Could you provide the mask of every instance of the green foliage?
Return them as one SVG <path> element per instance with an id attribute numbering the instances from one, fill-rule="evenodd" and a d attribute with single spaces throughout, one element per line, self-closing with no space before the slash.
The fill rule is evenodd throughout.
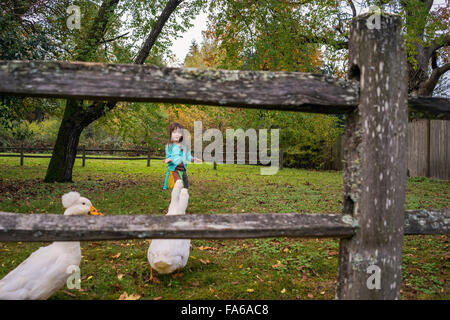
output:
<path id="1" fill-rule="evenodd" d="M 166 139 L 167 126 L 166 119 L 166 114 L 163 112 L 158 104 L 148 103 L 123 103 L 107 114 L 105 118 L 99 119 L 99 125 L 102 125 L 109 136 L 119 136 L 125 145 L 147 146 L 155 150 L 162 152 Z"/>
<path id="2" fill-rule="evenodd" d="M 0 60 L 32 60 L 36 59 L 45 60 L 57 58 L 62 50 L 55 43 L 54 38 L 44 20 L 46 10 L 47 6 L 43 6 L 34 8 L 30 2 L 14 2 L 14 5 L 7 1 L 0 3 Z M 22 98 L 14 97 L 0 96 L 0 127 L 12 130 L 21 120 L 26 119 L 31 120 L 34 114 L 42 114 L 47 112 L 56 106 L 55 100 L 51 99 Z M 11 134 L 17 136 L 19 128 Z M 48 8 L 53 7 L 50 4 Z"/>
<path id="3" fill-rule="evenodd" d="M 212 26 L 209 32 L 209 36 L 220 41 L 220 48 L 227 52 L 219 67 L 229 69 L 269 70 L 317 72 L 320 62 L 317 39 L 319 38 L 330 43 L 334 42 L 335 33 L 332 27 L 335 23 L 337 11 L 335 7 L 335 1 L 305 2 L 295 2 L 271 0 L 264 0 L 260 1 L 212 1 L 210 5 L 210 18 Z"/>

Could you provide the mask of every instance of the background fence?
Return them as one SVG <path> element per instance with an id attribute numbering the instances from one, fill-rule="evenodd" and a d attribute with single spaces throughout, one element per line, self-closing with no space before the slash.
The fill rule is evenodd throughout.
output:
<path id="1" fill-rule="evenodd" d="M 448 138 L 450 133 L 450 121 L 442 120 L 437 120 L 421 119 L 412 121 L 408 125 L 408 131 L 409 135 L 408 142 L 408 170 L 410 176 L 421 176 L 450 180 L 450 139 Z"/>
<path id="2" fill-rule="evenodd" d="M 77 149 L 77 154 L 82 154 L 75 157 L 78 159 L 82 159 L 82 166 L 85 167 L 87 160 L 147 160 L 147 167 L 149 167 L 152 159 L 157 160 L 161 160 L 166 157 L 149 149 L 87 149 L 84 147 Z M 23 146 L 18 146 L 14 147 L 0 147 L 0 157 L 20 157 L 20 166 L 24 166 L 24 158 L 51 158 L 51 153 L 54 149 L 49 147 L 45 148 L 39 148 Z M 237 164 L 270 166 L 272 163 L 261 163 L 257 152 L 255 155 L 256 163 L 252 160 L 251 152 L 233 152 L 233 163 Z M 128 155 L 125 157 L 106 157 L 101 155 L 111 155 L 115 153 L 124 153 Z M 283 151 L 279 149 L 279 169 L 282 169 L 283 155 Z M 223 153 L 223 163 L 226 163 L 227 154 Z M 214 160 L 212 169 L 217 170 L 217 164 Z M 244 163 L 237 163 L 241 157 L 244 161 Z M 48 155 L 43 155 L 42 151 L 48 152 Z M 94 151 L 98 156 L 92 157 Z M 147 155 L 145 157 L 139 156 L 143 154 Z M 33 154 L 33 153 L 41 152 L 41 154 Z M 2 154 L 3 152 L 7 152 L 7 154 Z M 91 156 L 88 155 L 89 152 Z"/>
<path id="3" fill-rule="evenodd" d="M 440 120 L 421 119 L 408 122 L 408 175 L 412 177 L 420 176 L 448 180 L 450 179 L 450 139 L 448 138 L 450 133 L 450 121 L 446 120 Z M 335 170 L 343 170 L 343 136 L 340 136 L 329 151 L 329 161 L 324 169 Z"/>

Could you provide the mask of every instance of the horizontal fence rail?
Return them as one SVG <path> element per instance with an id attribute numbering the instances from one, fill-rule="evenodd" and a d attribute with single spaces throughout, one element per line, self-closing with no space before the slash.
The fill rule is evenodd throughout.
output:
<path id="1" fill-rule="evenodd" d="M 450 120 L 450 99 L 446 98 L 432 97 L 408 97 L 408 103 L 409 119 L 427 119 L 446 120 Z"/>
<path id="2" fill-rule="evenodd" d="M 89 63 L 85 62 L 34 61 L 0 61 L 0 93 L 14 95 L 101 100 L 181 103 L 286 110 L 291 110 L 324 113 L 347 113 L 355 108 L 358 98 L 358 87 L 356 82 L 352 81 L 337 80 L 330 77 L 317 74 L 290 72 L 247 71 L 225 70 L 210 70 L 190 68 L 171 68 L 146 65 Z"/>
<path id="3" fill-rule="evenodd" d="M 82 155 L 74 157 L 77 159 L 82 159 L 82 166 L 85 167 L 85 162 L 90 159 L 95 160 L 147 160 L 147 166 L 150 166 L 150 160 L 161 160 L 166 158 L 161 155 L 152 156 L 152 150 L 132 149 L 77 149 L 77 153 L 82 153 Z M 0 147 L 0 152 L 0 157 L 15 157 L 20 158 L 20 165 L 23 166 L 24 162 L 24 158 L 51 158 L 51 155 L 35 155 L 33 154 L 29 155 L 25 154 L 25 151 L 53 151 L 53 148 L 21 147 Z M 249 165 L 269 166 L 272 163 L 262 164 L 260 157 L 258 161 L 259 152 L 233 152 L 233 165 L 236 159 L 236 164 Z M 146 154 L 146 157 L 106 157 L 101 155 L 96 155 L 93 157 L 86 155 L 86 152 L 120 152 L 139 153 Z M 279 169 L 282 169 L 283 153 L 281 149 L 278 153 Z M 226 164 L 226 157 L 227 153 L 223 152 L 218 152 L 216 153 L 225 155 L 224 160 L 218 164 Z M 244 163 L 238 163 L 240 153 L 244 155 Z M 217 170 L 217 162 L 213 160 L 213 169 Z M 255 155 L 256 162 L 250 161 L 254 159 L 249 156 L 253 154 Z M 5 154 L 1 154 L 4 150 L 13 150 Z M 206 162 L 212 162 L 202 159 Z M 10 154 L 12 153 L 19 153 L 17 154 Z M 273 161 L 272 157 L 269 158 Z"/>
<path id="4" fill-rule="evenodd" d="M 160 160 L 165 158 L 161 156 L 152 156 L 152 151 L 148 149 L 147 150 L 131 149 L 87 149 L 83 148 L 81 149 L 77 149 L 77 153 L 81 153 L 83 154 L 74 158 L 82 160 L 82 166 L 85 167 L 86 160 L 90 159 L 93 160 L 147 160 L 147 167 L 151 166 L 150 165 L 150 160 Z M 0 157 L 16 157 L 20 158 L 20 165 L 23 166 L 24 164 L 24 158 L 51 158 L 53 155 L 27 155 L 23 152 L 28 151 L 53 151 L 53 148 L 19 147 L 0 147 L 0 153 L 4 150 L 18 150 L 18 154 L 0 154 Z M 86 152 L 123 152 L 142 153 L 148 155 L 145 157 L 107 157 L 100 155 L 94 157 L 86 155 Z"/>
<path id="5" fill-rule="evenodd" d="M 122 64 L 109 64 L 86 62 L 0 60 L 0 94 L 26 96 L 121 101 L 162 102 L 211 105 L 250 108 L 258 108 L 331 114 L 348 113 L 356 108 L 359 98 L 359 82 L 351 80 L 340 80 L 318 74 L 289 72 L 219 70 L 187 68 L 171 68 L 146 65 Z M 408 99 L 410 111 L 415 118 L 443 119 L 450 120 L 450 100 L 444 98 L 422 97 L 412 97 Z"/>
<path id="6" fill-rule="evenodd" d="M 0 241 L 58 241 L 81 240 L 114 240 L 151 238 L 226 239 L 274 237 L 337 237 L 342 238 L 354 236 L 359 224 L 350 215 L 334 214 L 302 214 L 290 213 L 282 214 L 278 213 L 270 214 L 200 214 L 159 216 L 147 215 L 118 215 L 89 217 L 73 216 L 66 216 L 59 214 L 28 214 L 0 212 Z M 405 215 L 405 228 L 404 233 L 408 235 L 425 234 L 448 234 L 450 223 L 450 209 L 430 210 L 407 211 Z"/>

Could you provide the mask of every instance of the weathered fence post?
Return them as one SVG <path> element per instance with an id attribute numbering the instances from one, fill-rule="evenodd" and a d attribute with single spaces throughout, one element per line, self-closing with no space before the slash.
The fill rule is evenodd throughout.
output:
<path id="1" fill-rule="evenodd" d="M 214 159 L 213 165 L 213 169 L 216 170 L 217 170 L 217 165 L 215 160 Z"/>
<path id="2" fill-rule="evenodd" d="M 82 167 L 85 167 L 86 155 L 86 150 L 85 146 L 83 146 L 82 153 Z"/>
<path id="3" fill-rule="evenodd" d="M 366 14 L 356 17 L 352 22 L 349 43 L 349 78 L 360 80 L 360 101 L 357 109 L 348 116 L 345 136 L 344 160 L 343 213 L 353 215 L 360 227 L 354 237 L 341 240 L 336 295 L 337 299 L 400 299 L 401 267 L 407 161 L 407 93 L 406 64 L 400 17 L 389 15 L 377 15 Z"/>
<path id="4" fill-rule="evenodd" d="M 151 155 L 151 150 L 149 146 L 147 154 L 147 167 L 150 167 Z"/>
<path id="5" fill-rule="evenodd" d="M 20 166 L 23 166 L 24 162 L 24 150 L 23 143 L 20 148 Z"/>

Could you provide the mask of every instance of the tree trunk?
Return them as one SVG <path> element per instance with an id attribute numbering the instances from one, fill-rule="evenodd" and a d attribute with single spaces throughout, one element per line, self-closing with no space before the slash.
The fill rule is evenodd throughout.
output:
<path id="1" fill-rule="evenodd" d="M 67 100 L 65 111 L 59 130 L 52 156 L 44 182 L 72 182 L 72 170 L 76 158 L 76 154 L 80 136 L 83 130 L 90 124 L 104 115 L 106 110 L 110 110 L 115 107 L 116 102 L 108 102 L 98 101 L 87 107 L 83 107 L 83 100 Z"/>
<path id="2" fill-rule="evenodd" d="M 77 118 L 82 107 L 83 100 L 67 100 L 64 115 L 59 129 L 57 138 L 44 182 L 72 182 L 72 171 L 76 156 L 77 147 L 81 133 L 84 128 L 81 124 L 81 119 Z"/>

